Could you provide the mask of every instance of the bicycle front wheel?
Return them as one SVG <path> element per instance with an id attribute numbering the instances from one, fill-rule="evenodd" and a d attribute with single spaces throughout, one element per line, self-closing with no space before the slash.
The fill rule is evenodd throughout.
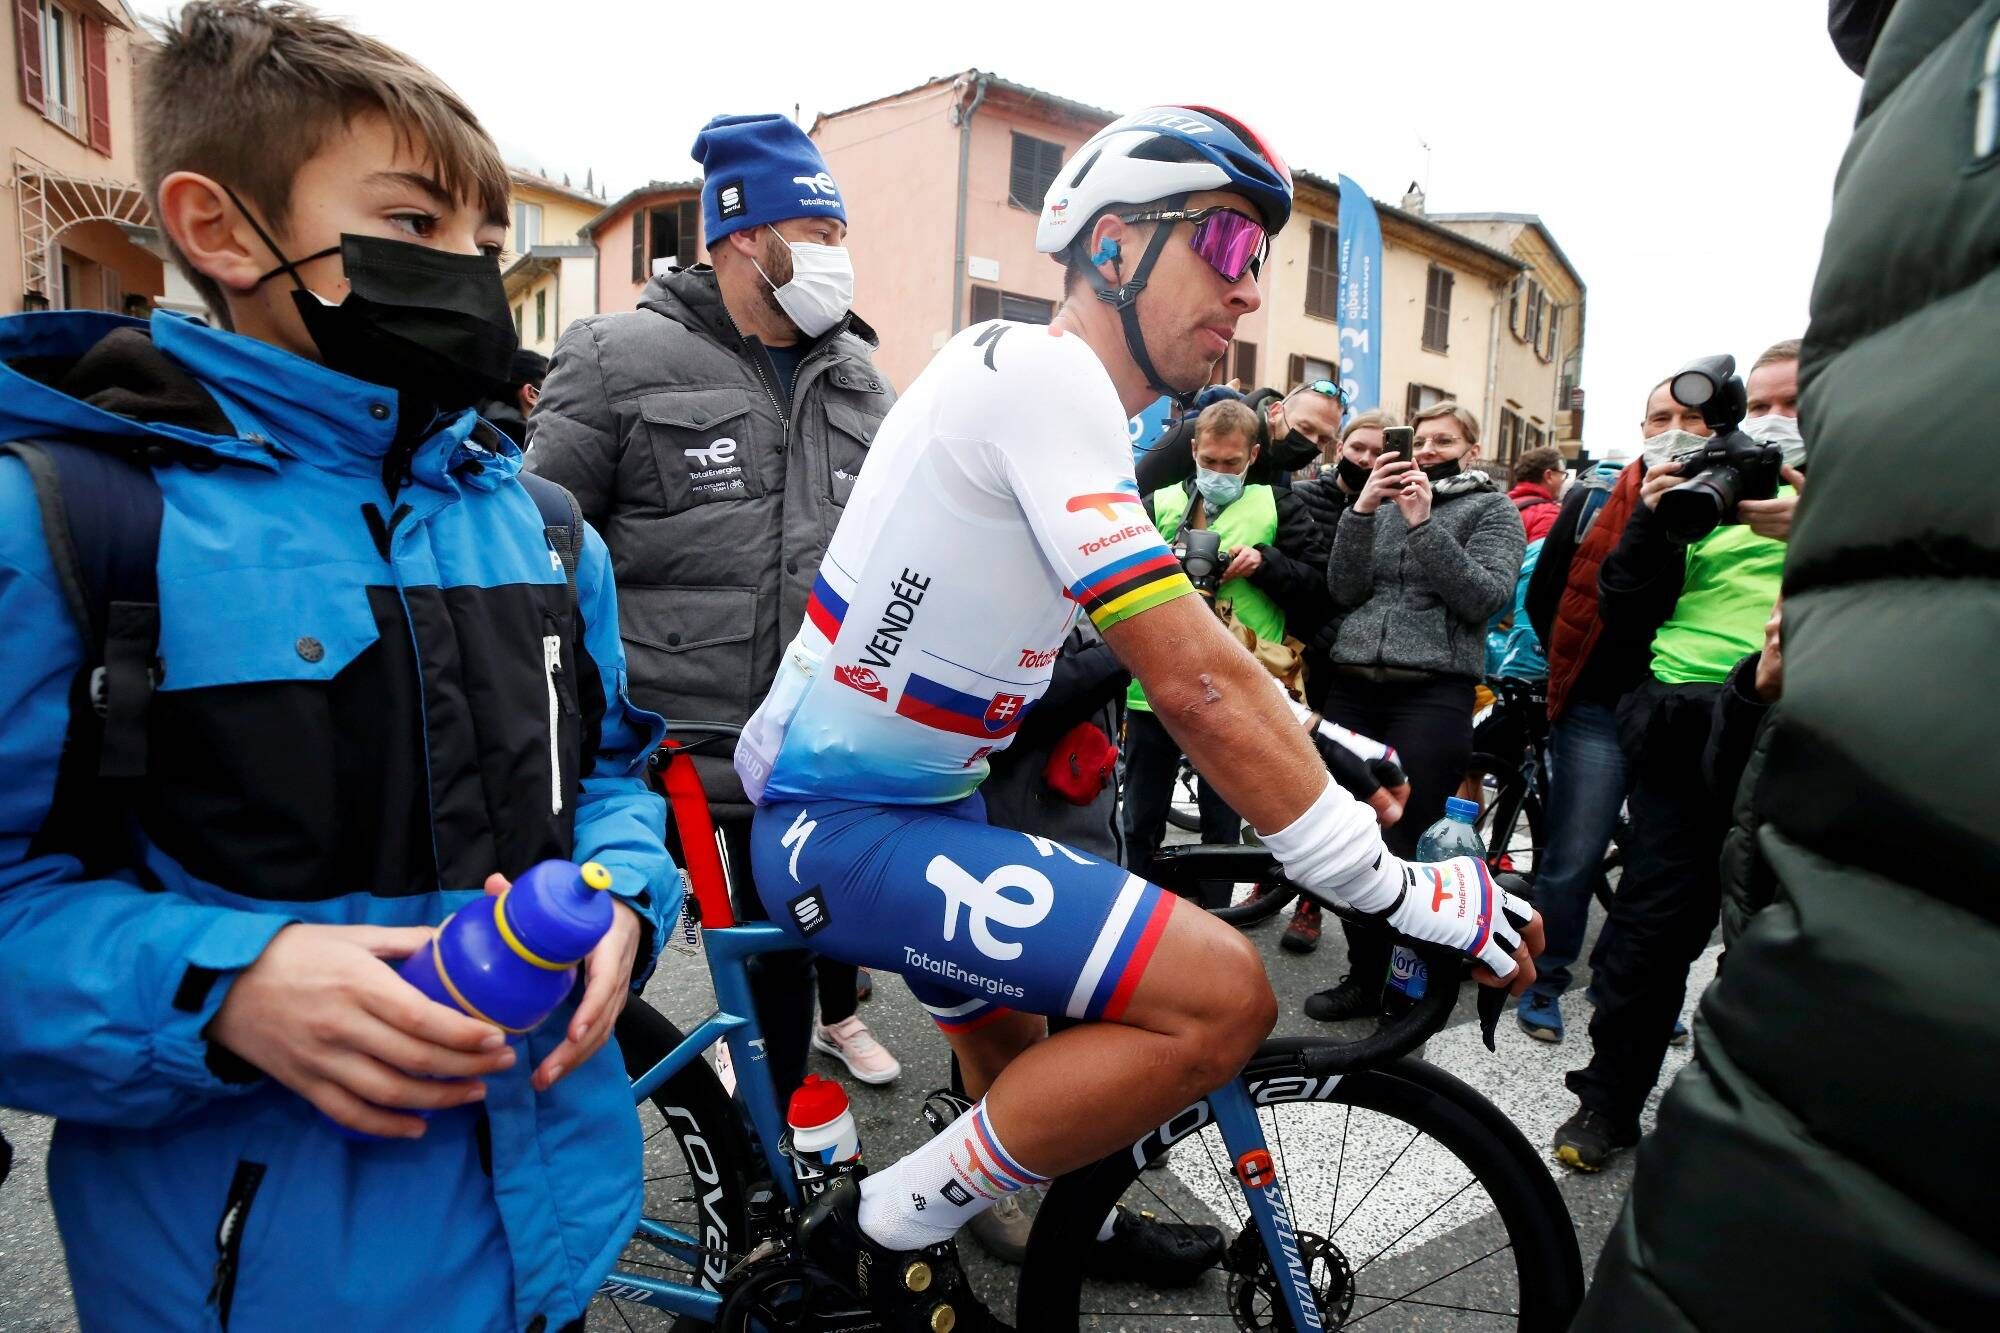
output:
<path id="1" fill-rule="evenodd" d="M 1419 1061 L 1403 1060 L 1375 1070 L 1322 1078 L 1277 1075 L 1249 1083 L 1278 1176 L 1274 1182 L 1297 1239 L 1297 1255 L 1268 1256 L 1244 1204 L 1227 1149 L 1199 1103 L 1128 1151 L 1055 1181 L 1037 1215 L 1020 1281 L 1017 1326 L 1047 1331 L 1147 1327 L 1227 1330 L 1290 1328 L 1277 1286 L 1294 1259 L 1307 1270 L 1325 1328 L 1562 1330 L 1579 1307 L 1584 1289 L 1578 1243 L 1566 1208 L 1539 1156 L 1500 1111 L 1454 1076 Z M 1224 1235 L 1224 1259 L 1187 1289 L 1168 1291 L 1093 1278 L 1087 1270 L 1091 1243 L 1112 1204 L 1121 1201 L 1166 1219 L 1214 1226 Z M 1165 1169 L 1140 1171 L 1147 1157 L 1165 1157 Z"/>

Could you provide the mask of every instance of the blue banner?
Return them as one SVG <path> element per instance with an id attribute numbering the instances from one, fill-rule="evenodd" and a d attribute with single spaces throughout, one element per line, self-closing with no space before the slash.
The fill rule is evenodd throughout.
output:
<path id="1" fill-rule="evenodd" d="M 1128 431 L 1135 461 L 1151 450 L 1164 432 L 1170 419 L 1171 401 L 1163 395 L 1128 422 Z"/>
<path id="2" fill-rule="evenodd" d="M 1368 195 L 1356 182 L 1344 175 L 1339 176 L 1338 254 L 1339 376 L 1348 396 L 1350 414 L 1371 410 L 1381 405 L 1381 291 L 1382 242 L 1378 215 Z"/>

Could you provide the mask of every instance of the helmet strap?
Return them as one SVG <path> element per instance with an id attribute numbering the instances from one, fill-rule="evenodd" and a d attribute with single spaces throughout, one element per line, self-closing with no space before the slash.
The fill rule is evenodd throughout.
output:
<path id="1" fill-rule="evenodd" d="M 1085 265 L 1085 275 L 1097 298 L 1118 312 L 1128 352 L 1149 386 L 1170 398 L 1182 409 L 1190 408 L 1197 390 L 1183 393 L 1164 384 L 1157 374 L 1144 340 L 1136 304 L 1169 237 L 1177 223 L 1156 223 L 1154 233 L 1129 279 L 1115 287 L 1092 265 Z M 1182 194 L 1158 200 L 1160 208 L 1169 211 L 1183 209 L 1189 196 Z"/>

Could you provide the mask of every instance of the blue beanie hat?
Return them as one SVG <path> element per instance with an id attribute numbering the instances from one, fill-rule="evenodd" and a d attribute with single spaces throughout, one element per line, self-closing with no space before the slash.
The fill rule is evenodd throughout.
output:
<path id="1" fill-rule="evenodd" d="M 732 231 L 806 216 L 828 216 L 847 222 L 841 196 L 816 146 L 794 122 L 780 114 L 716 116 L 702 128 L 690 152 L 701 165 L 704 178 L 702 194 L 704 242 L 711 247 Z"/>

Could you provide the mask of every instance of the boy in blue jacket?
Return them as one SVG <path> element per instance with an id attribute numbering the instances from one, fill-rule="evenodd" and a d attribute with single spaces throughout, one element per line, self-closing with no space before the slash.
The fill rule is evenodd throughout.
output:
<path id="1" fill-rule="evenodd" d="M 509 177 L 492 143 L 459 98 L 407 57 L 307 11 L 245 0 L 187 4 L 147 58 L 139 109 L 142 173 L 157 225 L 222 327 L 160 312 L 148 324 L 89 311 L 0 319 L 0 442 L 81 441 L 133 461 L 159 495 L 156 640 L 148 670 L 94 673 L 73 589 L 91 554 L 70 549 L 31 444 L 0 457 L 0 891 L 0 1103 L 57 1116 L 48 1177 L 85 1328 L 560 1329 L 574 1324 L 633 1227 L 642 1193 L 639 1132 L 611 1027 L 681 893 L 642 767 L 663 723 L 628 703 L 609 559 L 597 535 L 582 528 L 571 590 L 557 533 L 518 476 L 521 452 L 471 410 L 505 374 L 515 339 L 498 267 L 508 215 Z M 392 970 L 455 908 L 546 858 L 594 859 L 612 870 L 616 925 L 583 965 L 584 984 L 543 1028 L 522 1041 L 422 997 Z"/>

